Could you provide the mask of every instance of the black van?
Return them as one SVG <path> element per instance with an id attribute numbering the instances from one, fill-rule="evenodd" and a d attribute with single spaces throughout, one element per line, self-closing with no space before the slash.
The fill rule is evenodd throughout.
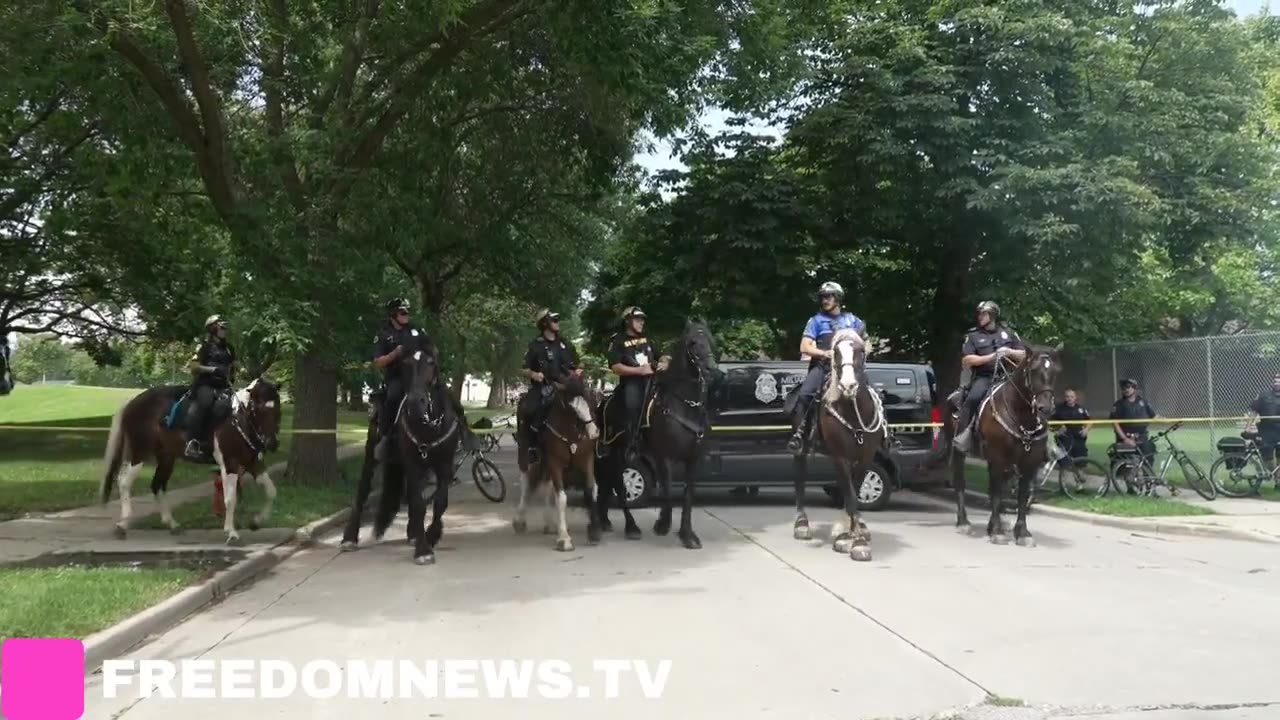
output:
<path id="1" fill-rule="evenodd" d="M 699 487 L 735 488 L 792 487 L 792 457 L 786 448 L 791 422 L 782 412 L 786 395 L 805 378 L 808 363 L 801 361 L 721 362 L 722 379 L 712 389 L 709 400 L 713 426 L 705 444 L 707 455 L 700 467 Z M 876 510 L 886 507 L 893 490 L 926 482 L 929 476 L 913 472 L 935 448 L 938 434 L 930 424 L 938 422 L 935 377 L 928 365 L 868 362 L 867 371 L 870 381 L 882 394 L 886 418 L 892 427 L 892 442 L 863 483 L 860 500 L 865 509 Z M 629 502 L 639 507 L 654 499 L 655 475 L 652 462 L 642 457 L 622 475 Z M 830 459 L 816 454 L 809 459 L 810 485 L 823 488 L 837 501 L 837 475 Z M 673 483 L 672 492 L 676 494 L 679 483 Z"/>

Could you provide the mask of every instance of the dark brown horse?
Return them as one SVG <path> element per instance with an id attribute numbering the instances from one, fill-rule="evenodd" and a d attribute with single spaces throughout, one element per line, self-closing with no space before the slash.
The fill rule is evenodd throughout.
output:
<path id="1" fill-rule="evenodd" d="M 1005 484 L 1014 472 L 1018 472 L 1017 517 L 1013 532 L 1017 545 L 1034 548 L 1036 542 L 1027 527 L 1026 516 L 1029 504 L 1032 480 L 1048 458 L 1048 421 L 1054 405 L 1054 384 L 1061 367 L 1058 354 L 1060 347 L 1052 349 L 1028 349 L 1025 357 L 1005 380 L 998 382 L 980 406 L 975 422 L 973 456 L 986 459 L 989 477 L 988 496 L 991 508 L 986 535 L 993 544 L 1008 544 L 1008 530 L 1002 518 L 1002 500 L 1005 495 Z M 969 534 L 971 530 L 966 511 L 966 457 L 954 450 L 953 440 L 959 407 L 955 393 L 949 400 L 949 411 L 943 418 L 944 447 L 949 456 L 957 504 L 956 527 L 958 532 Z"/>
<path id="2" fill-rule="evenodd" d="M 156 470 L 151 483 L 163 520 L 174 534 L 180 531 L 165 498 L 169 480 L 176 462 L 185 459 L 183 422 L 167 423 L 167 419 L 189 387 L 168 385 L 149 389 L 130 400 L 114 416 L 104 460 L 107 467 L 100 485 L 100 501 L 105 504 L 109 500 L 113 487 L 118 484 L 122 515 L 113 529 L 117 537 L 125 539 L 130 521 L 132 484 L 145 462 L 155 462 Z M 250 521 L 249 528 L 255 530 L 270 517 L 276 489 L 266 469 L 265 452 L 276 450 L 281 414 L 279 387 L 259 376 L 243 389 L 219 400 L 213 408 L 213 456 L 220 472 L 224 495 L 227 544 L 235 545 L 240 539 L 234 521 L 238 482 L 244 475 L 255 479 L 265 488 L 266 500 L 262 510 Z"/>
<path id="3" fill-rule="evenodd" d="M 588 540 L 594 545 L 602 538 L 596 511 L 598 492 L 595 475 L 595 445 L 599 434 L 590 393 L 580 378 L 572 374 L 554 384 L 555 392 L 539 433 L 541 451 L 538 463 L 528 464 L 525 432 L 522 417 L 516 434 L 521 475 L 521 495 L 512 524 L 517 534 L 527 531 L 526 506 L 530 492 L 543 492 L 547 495 L 544 528 L 544 533 L 557 532 L 556 550 L 569 552 L 575 548 L 567 527 L 567 505 L 566 478 L 573 469 L 583 476 L 589 517 Z M 550 507 L 554 500 L 559 522 L 553 526 Z"/>
<path id="4" fill-rule="evenodd" d="M 866 375 L 866 343 L 856 330 L 846 329 L 835 333 L 832 342 L 832 372 L 818 409 L 817 430 L 823 452 L 833 460 L 841 479 L 840 489 L 849 523 L 847 531 L 838 522 L 832 532 L 833 548 L 836 552 L 848 553 L 853 560 L 867 561 L 871 560 L 870 534 L 857 508 L 863 480 L 874 463 L 877 452 L 885 443 L 888 431 L 880 395 Z M 812 537 L 803 502 L 807 478 L 807 455 L 800 455 L 794 459 L 796 511 L 793 535 L 796 539 L 808 540 Z"/>

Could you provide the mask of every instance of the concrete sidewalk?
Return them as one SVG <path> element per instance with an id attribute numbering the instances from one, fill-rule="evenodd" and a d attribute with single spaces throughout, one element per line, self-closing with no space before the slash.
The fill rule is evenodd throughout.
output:
<path id="1" fill-rule="evenodd" d="M 188 530 L 177 536 L 161 530 L 130 528 L 128 539 L 120 540 L 113 537 L 113 525 L 119 519 L 120 503 L 117 498 L 103 505 L 93 505 L 45 514 L 30 514 L 26 517 L 0 522 L 0 564 L 29 560 L 49 553 L 100 552 L 124 552 L 221 549 L 226 545 L 223 530 Z M 264 528 L 255 532 L 238 526 L 246 550 L 251 551 L 275 546 L 291 537 L 296 528 Z M 159 512 L 158 506 L 146 485 L 151 476 L 144 472 L 134 486 L 143 489 L 133 497 L 132 523 L 136 524 L 146 517 Z M 214 489 L 211 481 L 174 490 L 167 495 L 171 509 L 195 500 L 211 498 Z M 362 453 L 363 443 L 338 447 L 338 460 Z M 261 487 L 251 483 L 245 492 L 255 507 L 261 502 Z M 275 477 L 284 473 L 286 462 L 270 465 L 267 471 Z"/>

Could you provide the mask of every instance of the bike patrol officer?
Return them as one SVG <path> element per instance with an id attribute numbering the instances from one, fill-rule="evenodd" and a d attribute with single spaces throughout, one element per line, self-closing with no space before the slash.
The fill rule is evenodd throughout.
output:
<path id="1" fill-rule="evenodd" d="M 207 318 L 205 324 L 207 335 L 191 358 L 189 367 L 194 376 L 191 392 L 193 406 L 187 417 L 187 432 L 188 442 L 185 449 L 185 457 L 198 462 L 213 462 L 211 443 L 208 438 L 210 419 L 215 402 L 222 392 L 232 387 L 237 362 L 234 348 L 227 340 L 227 325 L 222 316 L 215 314 Z"/>
<path id="2" fill-rule="evenodd" d="M 957 450 L 966 454 L 970 449 L 973 420 L 977 414 L 980 404 L 991 388 L 998 362 L 1007 358 L 1015 364 L 1020 363 L 1026 356 L 1025 346 L 1017 333 L 999 320 L 1001 311 L 994 301 L 983 301 L 977 305 L 977 326 L 968 329 L 962 350 L 962 365 L 971 369 L 972 377 L 962 402 L 961 414 L 956 426 L 958 433 L 954 441 Z"/>
<path id="3" fill-rule="evenodd" d="M 1120 381 L 1121 397 L 1116 400 L 1108 419 L 1125 421 L 1153 419 L 1159 417 L 1153 407 L 1139 394 L 1137 381 L 1129 377 Z M 1155 444 L 1149 439 L 1147 423 L 1117 422 L 1112 425 L 1116 435 L 1117 443 L 1139 448 L 1142 455 L 1154 465 L 1156 454 Z"/>
<path id="4" fill-rule="evenodd" d="M 529 343 L 521 373 L 530 381 L 530 387 L 519 407 L 519 413 L 524 420 L 528 462 L 532 464 L 538 461 L 538 434 L 554 393 L 553 382 L 562 380 L 571 373 L 580 377 L 582 373 L 577 352 L 571 342 L 563 338 L 560 333 L 560 315 L 544 308 L 538 313 L 536 323 L 540 334 Z"/>
<path id="5" fill-rule="evenodd" d="M 624 456 L 628 462 L 632 462 L 639 449 L 639 428 L 643 406 L 650 379 L 658 368 L 658 350 L 644 332 L 646 315 L 639 307 L 627 307 L 623 314 L 624 329 L 612 337 L 607 357 L 610 369 L 619 376 L 617 394 L 621 400 L 626 424 L 626 443 Z"/>
<path id="6" fill-rule="evenodd" d="M 1270 388 L 1260 392 L 1249 407 L 1246 427 L 1258 434 L 1258 442 L 1262 457 L 1269 469 L 1274 466 L 1275 448 L 1280 442 L 1280 373 L 1276 373 L 1273 377 Z"/>

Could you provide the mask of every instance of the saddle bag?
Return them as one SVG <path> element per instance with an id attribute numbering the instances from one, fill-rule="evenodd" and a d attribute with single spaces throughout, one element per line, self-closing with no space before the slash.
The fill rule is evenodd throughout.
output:
<path id="1" fill-rule="evenodd" d="M 1242 438 L 1229 437 L 1220 439 L 1217 443 L 1217 447 L 1219 451 L 1225 459 L 1225 463 L 1230 470 L 1238 470 L 1244 466 L 1248 445 L 1246 441 Z"/>

